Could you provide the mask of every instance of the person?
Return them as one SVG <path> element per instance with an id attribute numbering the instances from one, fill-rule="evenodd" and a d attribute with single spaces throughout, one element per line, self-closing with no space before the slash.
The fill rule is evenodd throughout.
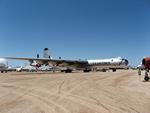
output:
<path id="1" fill-rule="evenodd" d="M 141 69 L 138 70 L 138 75 L 141 75 Z"/>

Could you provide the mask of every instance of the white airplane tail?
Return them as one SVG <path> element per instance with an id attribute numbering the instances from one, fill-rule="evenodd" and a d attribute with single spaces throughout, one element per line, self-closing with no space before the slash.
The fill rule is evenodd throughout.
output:
<path id="1" fill-rule="evenodd" d="M 48 48 L 44 48 L 43 53 L 43 58 L 52 59 L 52 57 L 50 56 Z"/>
<path id="2" fill-rule="evenodd" d="M 48 59 L 52 59 L 52 57 L 50 56 L 48 48 L 44 48 L 43 51 L 43 58 Z M 37 58 L 40 58 L 40 56 L 41 55 L 37 54 Z"/>

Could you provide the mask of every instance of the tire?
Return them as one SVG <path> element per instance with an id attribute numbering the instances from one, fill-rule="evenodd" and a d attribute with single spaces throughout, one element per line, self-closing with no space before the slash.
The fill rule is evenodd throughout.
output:
<path id="1" fill-rule="evenodd" d="M 102 69 L 102 72 L 106 72 L 106 69 Z"/>
<path id="2" fill-rule="evenodd" d="M 113 72 L 116 72 L 116 69 L 112 69 Z"/>
<path id="3" fill-rule="evenodd" d="M 65 72 L 65 70 L 61 70 L 61 72 Z"/>
<path id="4" fill-rule="evenodd" d="M 90 70 L 83 70 L 83 72 L 88 73 L 86 72 L 90 72 Z"/>
<path id="5" fill-rule="evenodd" d="M 144 79 L 145 81 L 149 81 L 150 77 L 149 79 L 149 76 L 145 76 Z"/>
<path id="6" fill-rule="evenodd" d="M 72 70 L 71 69 L 67 69 L 66 71 L 65 69 L 65 73 L 72 73 Z"/>

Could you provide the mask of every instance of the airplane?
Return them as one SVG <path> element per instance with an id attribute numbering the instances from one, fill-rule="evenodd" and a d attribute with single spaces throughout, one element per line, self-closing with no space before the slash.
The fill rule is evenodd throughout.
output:
<path id="1" fill-rule="evenodd" d="M 142 59 L 142 62 L 139 67 L 138 74 L 141 75 L 141 70 L 145 70 L 145 74 L 144 79 L 145 81 L 149 81 L 150 77 L 149 78 L 148 73 L 150 69 L 150 57 L 146 57 Z"/>
<path id="2" fill-rule="evenodd" d="M 33 72 L 36 72 L 37 70 L 37 68 L 33 66 L 29 65 L 23 67 L 22 66 L 21 71 Z"/>
<path id="3" fill-rule="evenodd" d="M 8 66 L 8 71 L 10 72 L 14 71 L 19 72 L 21 72 L 22 68 L 22 66 L 18 66 L 12 67 L 13 66 Z"/>
<path id="4" fill-rule="evenodd" d="M 104 71 L 104 72 L 109 69 L 110 69 L 114 72 L 118 69 L 126 69 L 128 64 L 128 60 L 126 59 L 122 59 L 121 57 L 106 59 L 89 60 L 65 60 L 61 59 L 61 57 L 58 58 L 60 59 L 51 59 L 53 58 L 49 55 L 48 48 L 44 48 L 44 51 L 43 58 L 39 58 L 39 54 L 37 54 L 37 58 L 25 58 L 9 57 L 4 57 L 5 59 L 22 60 L 27 60 L 29 61 L 31 66 L 36 66 L 38 68 L 42 66 L 43 65 L 53 65 L 54 67 L 58 67 L 57 66 L 62 68 L 62 72 L 70 73 L 74 70 L 83 70 L 83 72 L 89 72 L 93 70 L 98 70 L 100 69 Z"/>
<path id="5" fill-rule="evenodd" d="M 16 71 L 16 68 L 11 66 L 8 66 L 8 70 L 9 72 Z"/>
<path id="6" fill-rule="evenodd" d="M 38 72 L 39 71 L 45 72 L 52 71 L 53 67 L 48 65 L 42 65 L 42 66 L 38 68 Z"/>
<path id="7" fill-rule="evenodd" d="M 6 59 L 2 58 L 0 58 L 0 70 L 2 74 L 3 72 L 7 73 L 8 69 L 8 63 Z"/>
<path id="8" fill-rule="evenodd" d="M 29 72 L 36 72 L 37 71 L 36 67 L 28 65 L 26 66 L 19 66 L 13 67 L 9 66 L 8 69 L 8 71 L 12 72 L 13 71 L 20 72 L 24 71 Z"/>

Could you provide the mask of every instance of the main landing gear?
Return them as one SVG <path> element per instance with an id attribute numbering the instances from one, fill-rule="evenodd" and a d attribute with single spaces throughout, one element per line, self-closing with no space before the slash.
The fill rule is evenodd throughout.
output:
<path id="1" fill-rule="evenodd" d="M 70 73 L 72 73 L 73 70 L 71 69 L 64 69 L 66 70 L 61 70 L 61 72 Z"/>
<path id="2" fill-rule="evenodd" d="M 149 70 L 146 70 L 145 73 L 144 79 L 145 81 L 149 81 L 150 78 L 148 74 Z M 141 73 L 141 69 L 138 70 L 138 74 L 140 77 Z"/>
<path id="3" fill-rule="evenodd" d="M 1 71 L 1 73 L 5 73 L 3 72 L 7 73 L 7 71 Z"/>
<path id="4" fill-rule="evenodd" d="M 148 71 L 146 71 L 145 74 L 144 80 L 147 81 L 149 81 L 150 77 L 148 75 Z"/>

